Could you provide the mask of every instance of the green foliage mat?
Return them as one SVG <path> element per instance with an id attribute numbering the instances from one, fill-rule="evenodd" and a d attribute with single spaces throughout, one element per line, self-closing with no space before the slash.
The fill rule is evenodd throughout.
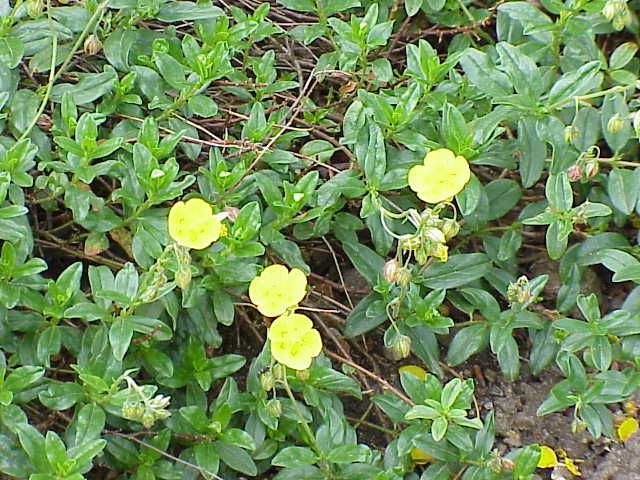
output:
<path id="1" fill-rule="evenodd" d="M 496 448 L 494 414 L 479 411 L 472 378 L 463 378 L 455 367 L 478 355 L 496 363 L 506 381 L 558 372 L 559 380 L 539 403 L 538 415 L 569 411 L 573 429 L 622 443 L 637 433 L 637 409 L 631 400 L 640 387 L 640 224 L 638 0 L 561 0 L 481 2 L 466 0 L 281 0 L 183 1 L 161 0 L 0 0 L 0 477 L 32 480 L 245 478 L 379 480 L 522 480 L 576 468 L 557 445 Z M 248 292 L 249 284 L 273 263 L 297 270 L 289 280 L 271 281 Z M 586 279 L 595 272 L 617 303 L 593 291 Z"/>

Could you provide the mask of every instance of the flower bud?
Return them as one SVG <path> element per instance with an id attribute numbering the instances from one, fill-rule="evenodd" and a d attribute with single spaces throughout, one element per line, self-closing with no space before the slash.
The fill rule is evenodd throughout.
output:
<path id="1" fill-rule="evenodd" d="M 507 300 L 512 304 L 519 304 L 525 306 L 529 304 L 532 298 L 529 281 L 527 277 L 523 275 L 518 278 L 515 283 L 510 283 L 507 290 Z"/>
<path id="2" fill-rule="evenodd" d="M 401 287 L 405 287 L 410 283 L 412 276 L 411 271 L 407 268 L 403 267 L 398 270 L 396 274 L 396 283 Z"/>
<path id="3" fill-rule="evenodd" d="M 95 55 L 99 53 L 102 49 L 102 43 L 98 37 L 94 34 L 90 34 L 85 40 L 83 46 L 85 55 Z"/>
<path id="4" fill-rule="evenodd" d="M 633 126 L 636 136 L 640 137 L 640 111 L 636 112 L 633 117 Z"/>
<path id="5" fill-rule="evenodd" d="M 277 418 L 281 417 L 282 411 L 282 407 L 281 402 L 277 399 L 272 399 L 267 402 L 266 407 L 267 411 L 273 416 Z"/>
<path id="6" fill-rule="evenodd" d="M 413 251 L 417 249 L 421 244 L 420 240 L 417 235 L 411 234 L 406 234 L 399 237 L 399 246 L 401 250 L 408 251 Z"/>
<path id="7" fill-rule="evenodd" d="M 514 470 L 515 464 L 512 460 L 505 458 L 501 458 L 500 460 L 500 464 L 503 471 L 510 472 Z"/>
<path id="8" fill-rule="evenodd" d="M 306 369 L 302 370 L 296 370 L 296 378 L 299 380 L 304 382 L 305 381 L 309 378 L 309 369 Z"/>
<path id="9" fill-rule="evenodd" d="M 617 0 L 608 0 L 602 10 L 602 14 L 608 21 L 612 21 L 618 13 L 619 9 L 618 5 L 619 1 Z"/>
<path id="10" fill-rule="evenodd" d="M 441 230 L 444 235 L 446 242 L 453 238 L 457 235 L 460 229 L 459 224 L 455 220 L 451 219 L 445 219 L 442 223 Z"/>
<path id="11" fill-rule="evenodd" d="M 611 133 L 617 133 L 621 131 L 624 127 L 624 122 L 622 118 L 621 118 L 619 114 L 615 114 L 608 120 L 607 125 L 607 131 Z"/>
<path id="12" fill-rule="evenodd" d="M 136 421 L 141 418 L 145 410 L 143 405 L 139 402 L 125 402 L 122 408 L 122 416 L 127 419 Z"/>
<path id="13" fill-rule="evenodd" d="M 237 218 L 240 211 L 237 207 L 226 206 L 225 208 L 224 206 L 223 212 L 227 214 L 227 217 L 226 217 L 229 221 L 233 223 Z"/>
<path id="14" fill-rule="evenodd" d="M 436 258 L 442 262 L 446 262 L 448 258 L 448 249 L 447 245 L 443 244 L 438 244 L 432 253 L 432 256 Z"/>
<path id="15" fill-rule="evenodd" d="M 566 143 L 570 143 L 578 137 L 579 131 L 577 128 L 572 125 L 570 125 L 565 127 L 564 132 L 564 140 Z"/>
<path id="16" fill-rule="evenodd" d="M 36 125 L 42 130 L 46 132 L 50 131 L 53 124 L 51 117 L 47 114 L 43 112 L 38 118 Z"/>
<path id="17" fill-rule="evenodd" d="M 392 360 L 401 360 L 409 356 L 411 352 L 411 340 L 407 335 L 400 334 L 395 336 L 391 344 L 388 348 L 388 352 L 389 356 Z"/>
<path id="18" fill-rule="evenodd" d="M 275 382 L 274 377 L 272 373 L 268 371 L 269 372 L 263 373 L 260 377 L 260 382 L 261 386 L 264 391 L 271 391 L 274 387 Z"/>
<path id="19" fill-rule="evenodd" d="M 567 169 L 567 175 L 570 182 L 574 182 L 579 181 L 582 177 L 582 169 L 579 164 L 574 164 Z"/>
<path id="20" fill-rule="evenodd" d="M 385 280 L 391 283 L 395 283 L 399 269 L 399 263 L 394 259 L 386 261 L 383 267 L 383 275 Z"/>
<path id="21" fill-rule="evenodd" d="M 271 370 L 275 381 L 280 381 L 284 379 L 286 375 L 286 367 L 280 364 L 277 364 L 273 366 Z"/>
<path id="22" fill-rule="evenodd" d="M 592 178 L 599 173 L 599 163 L 597 158 L 588 158 L 585 163 L 584 166 L 584 172 L 586 177 L 588 178 Z"/>
<path id="23" fill-rule="evenodd" d="M 184 290 L 190 284 L 192 277 L 192 273 L 190 267 L 187 265 L 180 265 L 179 269 L 175 276 L 175 280 L 176 284 L 179 288 Z"/>
<path id="24" fill-rule="evenodd" d="M 44 1 L 40 0 L 27 0 L 27 13 L 30 17 L 35 18 L 41 15 L 44 9 Z"/>
<path id="25" fill-rule="evenodd" d="M 151 179 L 155 179 L 163 177 L 166 175 L 164 171 L 160 169 L 156 168 L 152 170 L 150 175 Z"/>
<path id="26" fill-rule="evenodd" d="M 441 230 L 437 228 L 433 227 L 429 227 L 424 230 L 424 234 L 425 238 L 437 243 L 445 243 L 445 236 Z"/>

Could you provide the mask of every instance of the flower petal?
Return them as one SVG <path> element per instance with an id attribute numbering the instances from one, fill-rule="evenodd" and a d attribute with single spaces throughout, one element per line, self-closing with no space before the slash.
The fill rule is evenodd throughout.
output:
<path id="1" fill-rule="evenodd" d="M 454 159 L 455 155 L 451 150 L 444 148 L 434 150 L 430 151 L 425 157 L 424 163 L 426 167 L 427 166 L 432 165 L 440 167 L 445 166 Z"/>
<path id="2" fill-rule="evenodd" d="M 537 466 L 539 468 L 552 468 L 556 466 L 558 462 L 557 456 L 553 449 L 544 445 L 540 445 L 540 455 Z"/>
<path id="3" fill-rule="evenodd" d="M 428 179 L 429 171 L 424 165 L 416 165 L 409 170 L 408 177 L 408 182 L 411 189 L 415 192 L 419 194 L 427 188 L 427 183 Z"/>
<path id="4" fill-rule="evenodd" d="M 307 278 L 305 274 L 300 269 L 294 268 L 289 273 L 287 281 L 287 286 L 289 290 L 290 294 L 291 304 L 290 306 L 298 304 L 299 302 L 303 300 L 306 294 L 307 286 Z"/>
<path id="5" fill-rule="evenodd" d="M 300 348 L 300 353 L 312 358 L 318 356 L 322 350 L 322 339 L 317 329 L 311 329 L 306 332 L 299 341 L 304 345 Z"/>

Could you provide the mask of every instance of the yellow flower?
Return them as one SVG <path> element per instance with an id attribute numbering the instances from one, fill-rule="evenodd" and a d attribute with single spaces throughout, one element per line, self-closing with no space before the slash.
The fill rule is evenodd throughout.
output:
<path id="1" fill-rule="evenodd" d="M 556 466 L 558 462 L 557 456 L 553 449 L 544 445 L 540 445 L 540 457 L 537 466 L 539 468 L 552 468 Z"/>
<path id="2" fill-rule="evenodd" d="M 430 462 L 434 460 L 434 458 L 428 454 L 417 448 L 413 448 L 410 452 L 410 458 L 414 464 L 425 464 Z"/>
<path id="3" fill-rule="evenodd" d="M 295 268 L 290 271 L 283 265 L 271 265 L 263 270 L 263 272 L 252 280 L 249 287 L 249 295 L 251 300 L 256 306 L 260 313 L 268 317 L 275 317 L 281 315 L 290 308 L 295 306 L 306 296 L 307 278 L 301 270 Z"/>
<path id="4" fill-rule="evenodd" d="M 427 372 L 423 369 L 420 367 L 416 365 L 406 365 L 399 368 L 399 372 L 405 372 L 411 374 L 417 378 L 424 381 L 426 378 Z"/>
<path id="5" fill-rule="evenodd" d="M 627 417 L 616 427 L 616 433 L 619 439 L 624 443 L 628 438 L 639 430 L 639 425 L 638 420 L 632 417 Z"/>
<path id="6" fill-rule="evenodd" d="M 272 356 L 280 363 L 295 370 L 304 370 L 310 367 L 313 358 L 319 355 L 322 349 L 322 341 L 319 332 L 313 328 L 313 323 L 307 316 L 300 314 L 293 313 L 291 314 L 283 315 L 274 320 L 268 331 L 268 336 L 270 343 Z"/>
<path id="7" fill-rule="evenodd" d="M 436 203 L 450 199 L 462 190 L 470 178 L 470 170 L 467 160 L 461 156 L 457 156 L 449 149 L 442 148 L 430 152 L 426 155 L 423 165 L 417 165 L 411 168 L 408 175 L 408 180 L 410 188 L 415 191 L 420 199 L 428 203 Z"/>
<path id="8" fill-rule="evenodd" d="M 219 238 L 222 228 L 221 222 L 213 213 L 211 205 L 199 198 L 194 198 L 186 202 L 180 201 L 174 204 L 169 212 L 168 221 L 168 227 L 170 236 L 180 245 L 190 248 L 197 249 L 205 249 Z"/>

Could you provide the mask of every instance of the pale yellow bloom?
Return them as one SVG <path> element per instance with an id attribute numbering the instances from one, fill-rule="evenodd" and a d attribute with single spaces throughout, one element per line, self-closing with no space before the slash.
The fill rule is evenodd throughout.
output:
<path id="1" fill-rule="evenodd" d="M 539 468 L 554 468 L 558 463 L 558 459 L 555 451 L 551 448 L 542 444 L 540 447 L 540 457 L 537 466 Z"/>
<path id="2" fill-rule="evenodd" d="M 283 265 L 271 265 L 263 270 L 263 272 L 252 280 L 249 287 L 249 295 L 251 300 L 256 306 L 260 313 L 268 317 L 275 317 L 281 315 L 291 308 L 296 306 L 306 296 L 307 278 L 301 270 L 295 268 L 290 271 Z"/>
<path id="3" fill-rule="evenodd" d="M 168 229 L 170 235 L 177 244 L 194 249 L 203 249 L 208 247 L 219 238 L 222 228 L 222 223 L 213 213 L 212 206 L 200 198 L 194 198 L 186 202 L 180 201 L 174 204 L 169 212 L 168 221 Z"/>
<path id="4" fill-rule="evenodd" d="M 432 204 L 449 200 L 462 190 L 470 178 L 470 169 L 467 160 L 461 156 L 457 156 L 449 149 L 442 148 L 429 152 L 426 156 L 422 165 L 417 165 L 411 168 L 408 175 L 409 186 L 415 192 L 421 200 Z"/>
<path id="5" fill-rule="evenodd" d="M 623 442 L 627 441 L 631 436 L 639 430 L 639 425 L 638 420 L 632 417 L 627 417 L 619 423 L 616 429 L 616 433 L 618 438 Z"/>
<path id="6" fill-rule="evenodd" d="M 322 341 L 319 332 L 313 328 L 313 322 L 305 315 L 293 313 L 280 316 L 272 323 L 268 331 L 272 356 L 280 363 L 295 370 L 304 370 L 310 367 L 313 358 L 319 355 L 322 349 Z"/>

